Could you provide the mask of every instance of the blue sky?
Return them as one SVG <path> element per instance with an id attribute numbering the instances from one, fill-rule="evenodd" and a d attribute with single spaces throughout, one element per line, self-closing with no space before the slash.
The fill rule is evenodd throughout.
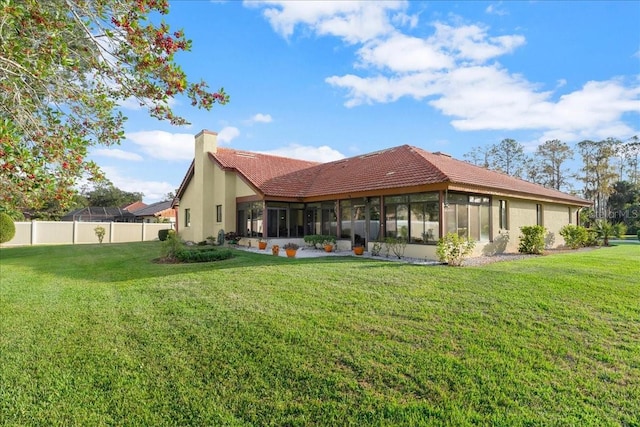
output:
<path id="1" fill-rule="evenodd" d="M 95 147 L 90 154 L 116 186 L 124 190 L 144 192 L 146 202 L 154 202 L 178 187 L 193 157 L 193 135 L 204 129 L 219 132 L 219 146 L 321 161 L 330 161 L 407 143 L 431 151 L 446 151 L 459 159 L 474 147 L 496 143 L 505 138 L 513 138 L 531 150 L 548 139 L 559 139 L 571 145 L 584 139 L 599 140 L 611 137 L 626 140 L 640 132 L 640 2 L 553 1 L 508 2 L 296 1 L 172 1 L 166 20 L 175 31 L 181 27 L 193 42 L 192 51 L 178 55 L 177 60 L 193 81 L 206 80 L 214 90 L 222 86 L 231 96 L 231 103 L 208 111 L 193 109 L 185 99 L 174 99 L 174 108 L 191 122 L 191 126 L 175 127 L 148 117 L 145 111 L 122 107 L 129 119 L 125 127 L 127 138 L 119 147 Z"/>

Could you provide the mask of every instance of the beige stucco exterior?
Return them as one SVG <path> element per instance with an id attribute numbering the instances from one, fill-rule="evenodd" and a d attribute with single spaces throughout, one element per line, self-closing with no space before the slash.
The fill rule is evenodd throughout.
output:
<path id="1" fill-rule="evenodd" d="M 179 213 L 178 224 L 181 237 L 185 240 L 196 241 L 201 241 L 210 236 L 216 238 L 220 230 L 224 230 L 225 233 L 236 229 L 236 198 L 256 195 L 255 191 L 236 173 L 222 169 L 208 158 L 208 153 L 215 153 L 217 149 L 217 133 L 204 130 L 196 135 L 195 142 L 194 171 L 193 177 L 179 201 Z M 221 206 L 222 212 L 222 221 L 217 221 L 217 206 Z M 190 224 L 185 223 L 187 209 L 190 213 Z"/>

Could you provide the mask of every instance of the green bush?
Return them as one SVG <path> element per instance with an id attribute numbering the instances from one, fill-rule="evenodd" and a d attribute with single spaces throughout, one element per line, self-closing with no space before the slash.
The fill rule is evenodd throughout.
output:
<path id="1" fill-rule="evenodd" d="M 185 249 L 179 250 L 176 254 L 176 259 L 182 262 L 189 263 L 218 261 L 228 259 L 233 256 L 231 250 L 227 249 L 205 248 L 207 249 Z"/>
<path id="2" fill-rule="evenodd" d="M 561 228 L 559 233 L 563 238 L 566 245 L 573 249 L 577 249 L 586 245 L 589 238 L 588 232 L 586 228 L 579 225 L 574 225 L 570 224 Z"/>
<path id="3" fill-rule="evenodd" d="M 538 225 L 534 226 L 524 226 L 520 227 L 522 235 L 520 237 L 520 242 L 518 250 L 520 253 L 531 254 L 542 254 L 545 247 L 545 242 L 544 238 L 546 231 L 545 227 Z"/>
<path id="4" fill-rule="evenodd" d="M 405 237 L 386 237 L 384 242 L 385 248 L 386 256 L 389 256 L 389 253 L 393 253 L 400 260 L 404 255 L 404 254 L 408 241 Z"/>
<path id="5" fill-rule="evenodd" d="M 304 241 L 310 246 L 315 247 L 324 246 L 324 241 L 328 241 L 335 245 L 336 241 L 336 237 L 331 235 L 308 235 L 304 237 Z"/>
<path id="6" fill-rule="evenodd" d="M 177 253 L 183 249 L 183 245 L 177 233 L 173 230 L 167 230 L 168 232 L 166 238 L 162 244 L 162 255 L 166 258 L 170 260 L 177 260 Z"/>
<path id="7" fill-rule="evenodd" d="M 164 241 L 167 239 L 170 229 L 162 229 L 158 231 L 158 237 L 160 241 Z"/>
<path id="8" fill-rule="evenodd" d="M 638 239 L 640 242 L 640 229 L 638 229 L 637 234 Z"/>
<path id="9" fill-rule="evenodd" d="M 441 262 L 445 262 L 450 266 L 461 266 L 464 259 L 471 254 L 475 246 L 475 242 L 473 240 L 469 240 L 462 238 L 456 233 L 450 232 L 438 240 L 436 253 Z"/>
<path id="10" fill-rule="evenodd" d="M 0 215 L 0 243 L 5 243 L 11 240 L 15 235 L 15 225 L 12 219 L 7 213 L 1 212 Z"/>

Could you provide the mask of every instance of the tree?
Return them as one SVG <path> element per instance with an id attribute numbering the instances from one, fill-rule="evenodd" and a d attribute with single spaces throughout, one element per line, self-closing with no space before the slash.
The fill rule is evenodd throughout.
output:
<path id="1" fill-rule="evenodd" d="M 75 183 L 82 174 L 88 174 L 91 179 L 99 179 L 101 175 L 96 164 L 85 159 L 89 146 L 118 144 L 124 136 L 123 127 L 125 118 L 117 107 L 126 100 L 133 100 L 147 108 L 151 116 L 180 125 L 187 121 L 173 112 L 169 105 L 170 98 L 185 95 L 193 106 L 209 109 L 216 103 L 225 104 L 229 99 L 224 90 L 209 93 L 206 82 L 191 83 L 175 61 L 175 53 L 190 50 L 191 43 L 181 30 L 172 32 L 166 22 L 155 23 L 156 14 L 168 14 L 168 0 L 65 0 L 51 1 L 29 0 L 1 0 L 0 5 L 0 189 L 0 204 L 5 211 L 15 211 L 25 207 L 36 208 L 45 200 L 54 199 L 65 207 L 71 199 Z"/>
<path id="2" fill-rule="evenodd" d="M 96 185 L 94 189 L 83 194 L 83 195 L 88 201 L 88 206 L 95 207 L 119 207 L 133 203 L 138 201 L 142 201 L 143 193 L 139 192 L 126 192 L 115 187 L 111 182 L 109 182 Z"/>
<path id="3" fill-rule="evenodd" d="M 492 146 L 490 150 L 490 158 L 491 162 L 489 167 L 515 177 L 522 177 L 524 173 L 526 158 L 524 152 L 524 147 L 519 143 L 512 139 L 503 139 L 500 143 Z"/>
<path id="4" fill-rule="evenodd" d="M 464 154 L 463 157 L 468 161 L 473 164 L 480 167 L 489 168 L 491 163 L 491 147 L 485 147 L 480 146 L 476 147 L 473 147 L 470 152 Z"/>
<path id="5" fill-rule="evenodd" d="M 578 148 L 583 160 L 582 174 L 578 178 L 584 182 L 584 197 L 593 201 L 597 218 L 605 216 L 607 207 L 607 199 L 612 190 L 611 184 L 617 176 L 613 167 L 611 160 L 614 155 L 614 148 L 615 140 L 609 139 L 597 142 L 585 140 L 578 143 Z"/>
<path id="6" fill-rule="evenodd" d="M 564 163 L 573 157 L 573 153 L 570 147 L 559 140 L 549 140 L 537 147 L 535 155 L 536 161 L 531 163 L 528 173 L 529 177 L 535 182 L 542 184 L 546 187 L 558 190 L 568 186 L 568 171 L 562 168 Z"/>

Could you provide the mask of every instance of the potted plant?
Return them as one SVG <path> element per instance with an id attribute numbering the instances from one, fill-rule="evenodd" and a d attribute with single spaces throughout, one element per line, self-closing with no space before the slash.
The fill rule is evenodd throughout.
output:
<path id="1" fill-rule="evenodd" d="M 325 252 L 332 252 L 334 248 L 334 244 L 332 241 L 326 240 L 323 243 L 324 248 Z"/>
<path id="2" fill-rule="evenodd" d="M 272 255 L 277 256 L 279 255 L 279 249 L 280 249 L 279 245 L 272 245 Z"/>
<path id="3" fill-rule="evenodd" d="M 299 245 L 295 243 L 289 242 L 284 245 L 284 248 L 288 257 L 295 257 L 296 255 L 297 250 L 299 247 Z"/>
<path id="4" fill-rule="evenodd" d="M 355 255 L 363 255 L 364 251 L 364 246 L 360 245 L 357 245 L 353 247 L 353 251 Z"/>
<path id="5" fill-rule="evenodd" d="M 265 250 L 267 246 L 267 240 L 262 238 L 259 238 L 258 241 L 258 246 L 260 250 Z"/>

